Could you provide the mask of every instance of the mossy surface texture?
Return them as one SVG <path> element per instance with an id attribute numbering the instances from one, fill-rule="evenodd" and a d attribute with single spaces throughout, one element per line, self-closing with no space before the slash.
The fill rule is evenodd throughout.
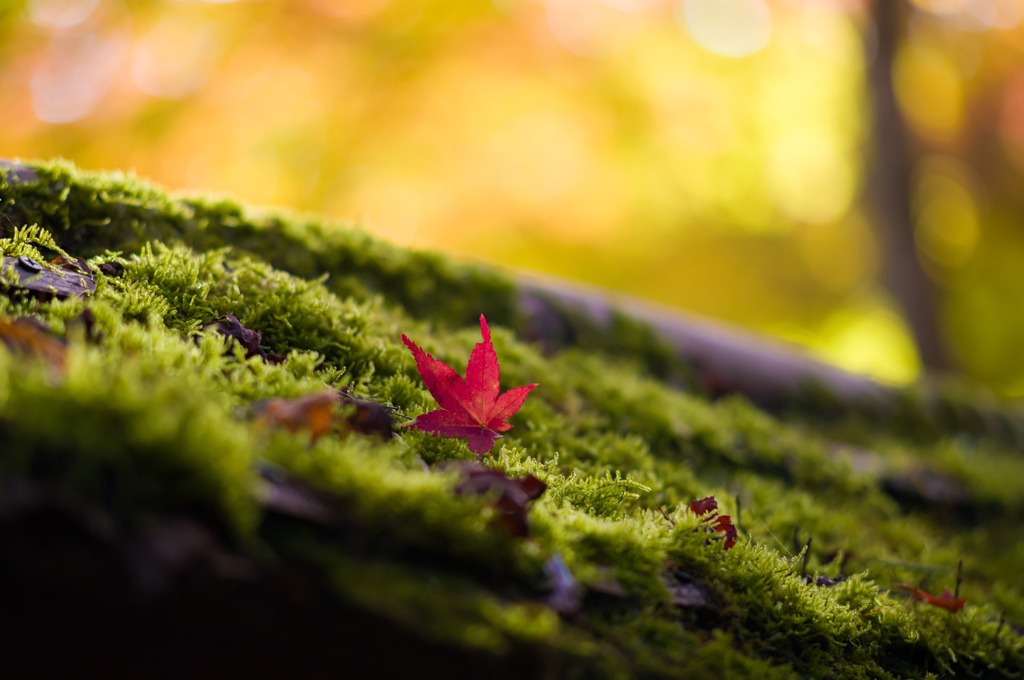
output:
<path id="1" fill-rule="evenodd" d="M 64 367 L 0 346 L 0 477 L 34 480 L 109 514 L 139 536 L 171 515 L 198 518 L 231 550 L 267 573 L 301 564 L 319 574 L 315 594 L 358 616 L 372 617 L 452 658 L 493 659 L 493 675 L 525 668 L 539 677 L 851 678 L 1021 677 L 1024 667 L 1020 627 L 1024 622 L 1024 459 L 1006 438 L 948 428 L 910 438 L 901 429 L 833 415 L 767 414 L 737 396 L 715 401 L 664 382 L 665 359 L 648 341 L 588 344 L 547 353 L 519 339 L 515 283 L 501 273 L 391 246 L 350 227 L 299 216 L 255 211 L 228 201 L 174 197 L 128 176 L 80 172 L 66 163 L 37 164 L 37 180 L 0 179 L 4 255 L 52 259 L 58 248 L 96 264 L 116 259 L 127 269 L 123 277 L 98 276 L 95 294 L 60 301 L 0 295 L 0 319 L 34 316 L 67 341 Z M 461 373 L 478 338 L 481 312 L 491 324 L 505 388 L 540 382 L 483 465 L 515 477 L 533 473 L 549 486 L 529 510 L 530 537 L 513 537 L 496 522 L 493 498 L 459 495 L 457 461 L 474 460 L 464 442 L 405 429 L 391 441 L 350 431 L 318 437 L 271 427 L 258 415 L 261 402 L 300 397 L 343 386 L 413 417 L 436 408 L 400 338 L 403 333 Z M 271 468 L 340 502 L 348 519 L 341 534 L 295 523 L 268 523 L 261 501 L 261 474 Z M 288 358 L 279 366 L 249 357 L 203 326 L 227 313 L 263 333 L 263 347 Z M 711 495 L 741 525 L 740 541 L 726 553 L 688 509 L 689 500 Z M 954 588 L 961 559 L 963 609 L 955 614 L 914 602 L 892 583 L 902 582 L 934 592 Z M 551 605 L 553 560 L 578 582 L 580 612 L 560 615 Z M 673 602 L 673 588 L 696 583 L 708 599 L 701 608 Z M 90 340 L 75 318 L 91 309 L 100 337 Z M 930 479 L 958 489 L 953 501 L 927 492 Z M 804 576 L 849 577 L 831 586 L 808 583 Z"/>

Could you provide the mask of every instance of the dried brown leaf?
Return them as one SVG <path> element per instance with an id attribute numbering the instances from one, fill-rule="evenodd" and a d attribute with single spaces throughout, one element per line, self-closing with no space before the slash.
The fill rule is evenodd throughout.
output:
<path id="1" fill-rule="evenodd" d="M 315 441 L 329 432 L 334 422 L 336 399 L 334 395 L 329 393 L 320 393 L 296 399 L 274 399 L 263 404 L 261 418 L 265 421 L 294 433 L 307 429 Z"/>
<path id="2" fill-rule="evenodd" d="M 532 475 L 517 479 L 510 479 L 500 472 L 485 469 L 475 465 L 468 465 L 464 467 L 467 477 L 455 490 L 458 494 L 494 496 L 493 506 L 501 512 L 495 522 L 514 536 L 525 537 L 529 535 L 529 528 L 527 516 L 528 504 L 540 496 L 546 488 L 546 484 Z"/>
<path id="3" fill-rule="evenodd" d="M 31 318 L 20 318 L 12 322 L 8 322 L 0 319 L 0 341 L 12 350 L 26 355 L 42 357 L 46 362 L 60 371 L 64 370 L 66 355 L 66 347 L 63 342 L 51 336 L 45 326 L 35 319 Z"/>

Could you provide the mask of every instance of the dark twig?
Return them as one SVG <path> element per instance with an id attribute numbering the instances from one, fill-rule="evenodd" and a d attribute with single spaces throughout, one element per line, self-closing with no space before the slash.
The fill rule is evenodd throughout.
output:
<path id="1" fill-rule="evenodd" d="M 676 522 L 670 518 L 662 506 L 657 507 L 666 521 L 670 523 L 670 525 L 674 527 L 676 526 Z"/>
<path id="2" fill-rule="evenodd" d="M 736 518 L 735 525 L 738 530 L 749 537 L 749 532 L 742 526 L 741 519 L 741 509 L 742 511 L 740 495 L 736 494 L 735 499 L 736 513 L 735 511 Z"/>
<path id="3" fill-rule="evenodd" d="M 961 576 L 962 568 L 962 558 L 958 564 L 955 591 L 954 598 L 959 598 L 959 591 L 962 580 Z"/>
<path id="4" fill-rule="evenodd" d="M 813 537 L 809 537 L 806 545 L 803 560 L 802 566 L 801 577 L 806 576 L 808 563 L 812 541 L 813 541 Z"/>

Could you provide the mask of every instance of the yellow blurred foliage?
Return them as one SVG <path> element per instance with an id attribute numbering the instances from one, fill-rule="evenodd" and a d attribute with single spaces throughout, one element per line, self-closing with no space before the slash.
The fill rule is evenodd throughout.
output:
<path id="1" fill-rule="evenodd" d="M 148 0 L 25 0 L 0 11 L 0 155 L 28 157 L 65 156 L 86 167 L 130 169 L 178 190 L 226 192 L 259 205 L 281 205 L 361 222 L 368 230 L 397 242 L 580 279 L 800 340 L 837 364 L 900 380 L 914 377 L 907 333 L 879 287 L 880 246 L 863 203 L 869 129 L 864 41 L 871 41 L 861 0 L 365 0 L 266 0 L 259 2 Z M 966 22 L 968 0 L 918 0 L 909 38 L 894 67 L 896 95 L 914 131 L 945 146 L 963 138 L 972 74 L 979 70 L 979 40 L 950 38 L 951 25 Z M 916 197 L 917 247 L 943 281 L 975 257 L 986 219 L 971 183 L 958 175 L 932 169 L 920 174 Z M 1000 134 L 1022 150 L 1023 84 L 1001 112 Z M 1010 6 L 1000 1 L 990 21 L 1010 45 L 1024 46 Z"/>

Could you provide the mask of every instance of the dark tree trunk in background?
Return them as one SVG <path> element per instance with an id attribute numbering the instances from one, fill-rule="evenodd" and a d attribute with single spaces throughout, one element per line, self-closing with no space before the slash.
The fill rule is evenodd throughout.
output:
<path id="1" fill-rule="evenodd" d="M 884 253 L 883 282 L 901 306 L 914 335 L 922 363 L 926 369 L 942 371 L 950 368 L 951 364 L 939 327 L 937 315 L 937 291 L 918 260 L 914 238 L 914 229 L 911 211 L 911 181 L 915 158 L 910 137 L 895 99 L 892 80 L 892 69 L 896 53 L 905 31 L 909 8 L 903 0 L 875 0 L 871 6 L 876 39 L 874 59 L 869 66 L 868 75 L 874 115 L 873 162 L 869 164 L 871 197 Z"/>

